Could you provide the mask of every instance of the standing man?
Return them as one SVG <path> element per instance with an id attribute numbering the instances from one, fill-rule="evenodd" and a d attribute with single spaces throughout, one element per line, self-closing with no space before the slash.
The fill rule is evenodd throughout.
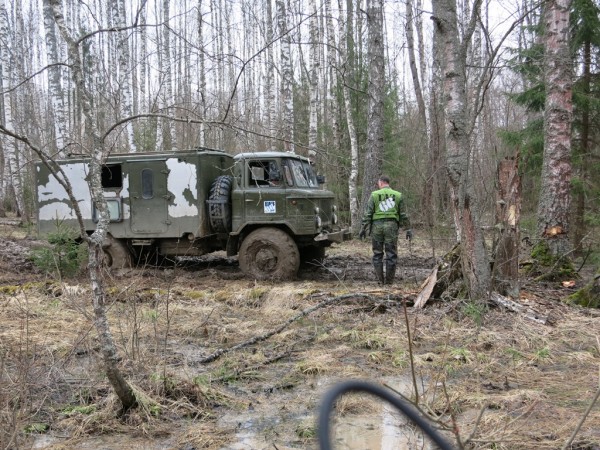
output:
<path id="1" fill-rule="evenodd" d="M 364 239 L 369 228 L 371 232 L 373 255 L 373 265 L 378 281 L 382 284 L 392 284 L 395 276 L 397 260 L 397 244 L 399 227 L 409 224 L 408 218 L 404 211 L 403 201 L 401 193 L 390 188 L 390 179 L 386 176 L 381 176 L 377 183 L 379 189 L 371 193 L 363 218 L 361 230 L 359 234 L 360 239 Z M 412 232 L 407 230 L 407 239 L 412 238 Z M 383 257 L 385 249 L 385 277 L 384 276 Z"/>

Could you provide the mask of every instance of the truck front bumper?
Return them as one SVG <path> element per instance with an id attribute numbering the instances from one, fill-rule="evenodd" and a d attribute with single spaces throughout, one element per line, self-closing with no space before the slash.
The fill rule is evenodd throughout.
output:
<path id="1" fill-rule="evenodd" d="M 342 230 L 330 232 L 324 231 L 322 232 L 313 239 L 316 241 L 329 241 L 339 243 L 353 239 L 352 238 L 352 233 L 350 229 L 342 229 Z"/>

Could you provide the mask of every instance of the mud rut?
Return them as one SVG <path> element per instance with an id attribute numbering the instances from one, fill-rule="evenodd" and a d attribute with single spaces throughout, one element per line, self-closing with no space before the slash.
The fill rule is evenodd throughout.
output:
<path id="1" fill-rule="evenodd" d="M 370 258 L 362 255 L 328 255 L 322 264 L 307 262 L 301 264 L 298 274 L 298 279 L 302 281 L 341 281 L 358 282 L 362 281 L 369 282 L 375 280 Z M 177 262 L 177 266 L 187 271 L 195 271 L 199 277 L 211 275 L 224 279 L 243 279 L 245 275 L 241 272 L 236 257 L 228 258 L 222 253 L 217 253 L 199 258 L 182 259 Z M 397 281 L 413 281 L 419 284 L 428 276 L 435 264 L 435 259 L 431 257 L 423 257 L 415 255 L 399 256 L 398 261 Z"/>

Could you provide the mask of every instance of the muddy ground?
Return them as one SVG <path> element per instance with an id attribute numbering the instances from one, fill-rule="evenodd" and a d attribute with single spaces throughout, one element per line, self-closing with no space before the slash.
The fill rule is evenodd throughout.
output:
<path id="1" fill-rule="evenodd" d="M 0 247 L 0 448 L 207 449 L 318 449 L 316 421 L 323 394 L 341 380 L 363 379 L 403 395 L 417 405 L 456 448 L 492 449 L 557 449 L 572 441 L 568 448 L 600 449 L 600 404 L 584 416 L 600 385 L 600 313 L 564 304 L 561 300 L 586 280 L 577 280 L 574 287 L 551 284 L 540 285 L 524 279 L 520 302 L 536 315 L 515 313 L 493 307 L 484 311 L 463 300 L 430 301 L 422 311 L 411 308 L 420 285 L 450 242 L 417 236 L 412 244 L 402 240 L 399 249 L 401 269 L 396 284 L 381 288 L 372 280 L 369 243 L 356 241 L 333 247 L 323 265 L 302 267 L 298 281 L 284 283 L 256 282 L 242 277 L 235 259 L 216 254 L 166 269 L 147 268 L 107 273 L 111 328 L 122 358 L 121 367 L 134 388 L 141 407 L 119 418 L 119 404 L 106 381 L 94 329 L 89 288 L 84 274 L 74 279 L 58 280 L 35 269 L 27 257 L 28 249 L 39 244 L 18 227 L 2 225 Z M 344 396 L 336 405 L 332 440 L 342 449 L 424 448 L 421 435 L 384 402 L 360 393 Z M 223 354 L 210 363 L 205 360 L 221 350 Z"/>

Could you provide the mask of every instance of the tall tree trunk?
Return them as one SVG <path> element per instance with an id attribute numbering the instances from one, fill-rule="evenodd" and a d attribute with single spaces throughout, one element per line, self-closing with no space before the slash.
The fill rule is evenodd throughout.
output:
<path id="1" fill-rule="evenodd" d="M 471 298 L 476 301 L 486 300 L 491 288 L 491 276 L 488 256 L 486 251 L 482 229 L 479 222 L 481 216 L 480 206 L 474 187 L 473 175 L 470 170 L 471 145 L 468 133 L 468 116 L 466 88 L 466 61 L 469 42 L 475 27 L 475 21 L 481 1 L 476 1 L 473 7 L 474 13 L 466 28 L 462 43 L 459 38 L 456 4 L 456 0 L 434 0 L 432 4 L 436 31 L 439 35 L 443 51 L 443 65 L 445 109 L 445 133 L 447 148 L 447 170 L 453 196 L 452 206 L 461 244 L 461 263 L 463 275 L 468 287 Z"/>
<path id="2" fill-rule="evenodd" d="M 277 106 L 276 102 L 275 79 L 275 68 L 273 54 L 273 40 L 274 36 L 273 29 L 273 18 L 271 0 L 266 0 L 266 13 L 266 40 L 267 50 L 266 71 L 267 75 L 265 79 L 265 87 L 267 98 L 267 124 L 269 137 L 269 148 L 276 151 L 277 144 L 273 137 L 275 128 Z"/>
<path id="3" fill-rule="evenodd" d="M 58 38 L 56 34 L 54 18 L 53 19 L 52 10 L 48 2 L 44 1 L 43 8 L 46 50 L 48 58 L 48 62 L 51 66 L 48 70 L 48 89 L 52 105 L 54 120 L 53 119 L 56 146 L 60 156 L 64 155 L 65 140 L 68 135 L 67 127 L 68 121 L 65 105 L 64 91 L 62 85 L 62 68 L 58 65 L 59 61 L 59 53 Z"/>
<path id="4" fill-rule="evenodd" d="M 170 0 L 163 0 L 162 7 L 163 21 L 165 25 L 163 29 L 163 39 L 161 48 L 163 60 L 163 73 L 165 89 L 165 101 L 164 106 L 168 108 L 173 100 L 173 71 L 171 53 L 171 30 L 169 26 L 169 22 L 171 17 Z M 163 140 L 166 132 L 170 146 L 169 150 L 177 152 L 177 134 L 175 130 L 175 123 L 171 120 L 167 119 L 164 123 L 163 136 Z"/>
<path id="5" fill-rule="evenodd" d="M 200 116 L 203 121 L 200 125 L 199 134 L 199 145 L 202 147 L 206 146 L 206 131 L 204 122 L 207 118 L 206 85 L 205 50 L 204 43 L 205 39 L 204 34 L 204 19 L 202 7 L 203 0 L 198 0 L 197 9 L 198 7 L 197 19 L 199 52 L 198 59 L 198 76 L 199 80 L 198 85 L 198 94 L 199 100 Z"/>
<path id="6" fill-rule="evenodd" d="M 279 33 L 282 37 L 281 41 L 280 54 L 282 70 L 281 83 L 281 99 L 283 122 L 282 131 L 284 142 L 284 149 L 287 151 L 294 151 L 294 116 L 293 93 L 293 73 L 291 55 L 291 41 L 290 32 L 288 28 L 286 6 L 285 0 L 276 0 L 277 15 L 278 21 L 278 29 Z"/>
<path id="7" fill-rule="evenodd" d="M 538 223 L 537 228 L 539 236 L 547 243 L 552 255 L 558 257 L 566 254 L 570 248 L 568 237 L 569 227 L 571 166 L 572 83 L 571 60 L 569 49 L 569 0 L 550 0 L 545 4 L 544 19 L 544 77 L 546 89 L 546 99 L 544 117 L 544 150 L 540 196 L 538 206 Z"/>
<path id="8" fill-rule="evenodd" d="M 13 86 L 13 75 L 15 68 L 13 49 L 7 44 L 15 40 L 11 35 L 11 25 L 10 20 L 6 6 L 6 0 L 0 0 L 0 40 L 3 44 L 0 47 L 0 56 L 1 70 L 0 75 L 2 91 L 3 111 L 2 123 L 8 129 L 15 130 L 11 89 Z M 18 152 L 19 150 L 18 141 L 5 135 L 2 146 L 4 150 L 6 167 L 6 172 L 10 180 L 10 184 L 14 194 L 16 207 L 16 212 L 19 217 L 25 213 L 25 209 L 21 175 L 21 171 L 19 165 Z"/>
<path id="9" fill-rule="evenodd" d="M 587 166 L 590 160 L 590 107 L 587 101 L 581 106 L 582 110 L 581 116 L 580 157 L 578 170 L 578 174 L 580 181 L 579 185 L 574 193 L 575 199 L 575 205 L 573 219 L 573 244 L 576 249 L 582 250 L 582 243 L 585 233 L 585 208 L 586 204 L 585 199 L 585 186 L 587 182 L 588 174 Z M 588 39 L 584 44 L 583 55 L 583 67 L 582 86 L 583 94 L 586 98 L 590 98 L 591 88 L 591 44 Z"/>
<path id="10" fill-rule="evenodd" d="M 309 143 L 308 156 L 312 161 L 316 161 L 318 142 L 318 118 L 319 96 L 319 43 L 318 39 L 319 33 L 319 29 L 316 0 L 309 0 L 309 6 L 311 17 L 309 23 L 310 47 L 311 63 L 309 76 L 310 84 L 309 126 L 308 139 Z"/>
<path id="11" fill-rule="evenodd" d="M 362 196 L 361 210 L 363 210 L 382 170 L 383 165 L 384 133 L 384 117 L 385 69 L 385 62 L 383 32 L 383 10 L 384 4 L 383 0 L 367 0 L 368 53 L 369 57 L 368 108 L 367 139 L 367 150 L 364 170 L 363 185 L 365 189 Z"/>
<path id="12" fill-rule="evenodd" d="M 103 251 L 102 245 L 106 240 L 109 228 L 109 214 L 101 183 L 102 166 L 108 154 L 97 128 L 97 121 L 96 112 L 92 105 L 90 92 L 86 88 L 83 69 L 84 63 L 81 58 L 79 44 L 71 35 L 66 25 L 62 11 L 62 0 L 47 0 L 51 6 L 57 26 L 63 38 L 67 43 L 67 47 L 74 84 L 78 92 L 78 97 L 82 104 L 82 108 L 85 133 L 92 145 L 90 163 L 90 190 L 92 198 L 99 215 L 99 219 L 94 232 L 91 236 L 87 236 L 82 226 L 82 238 L 88 243 L 89 255 L 89 260 L 88 264 L 93 297 L 94 323 L 100 341 L 107 377 L 121 402 L 123 411 L 127 411 L 138 403 L 131 387 L 125 379 L 118 366 L 119 359 L 118 352 L 111 333 L 106 314 L 106 296 L 102 271 Z"/>
<path id="13" fill-rule="evenodd" d="M 112 14 L 115 27 L 122 29 L 123 31 L 118 32 L 117 39 L 116 54 L 118 59 L 119 75 L 119 92 L 120 104 L 119 119 L 124 119 L 133 116 L 133 99 L 130 62 L 131 58 L 131 53 L 128 39 L 129 31 L 125 30 L 126 24 L 126 19 L 125 4 L 124 0 L 111 0 Z M 134 134 L 133 121 L 128 121 L 125 126 L 126 152 L 137 152 Z"/>
<path id="14" fill-rule="evenodd" d="M 347 0 L 346 5 L 350 10 L 346 12 L 344 21 L 342 0 L 338 0 L 338 7 L 340 12 L 339 27 L 339 53 L 338 58 L 342 76 L 338 78 L 341 82 L 341 87 L 343 96 L 346 121 L 350 143 L 350 159 L 351 165 L 348 186 L 350 213 L 351 227 L 357 234 L 361 224 L 358 187 L 359 165 L 359 152 L 356 128 L 354 120 L 350 89 L 349 86 L 352 79 L 352 63 L 349 59 L 347 50 L 349 41 L 352 39 L 348 34 L 353 28 L 351 23 L 353 19 L 351 12 L 352 8 L 352 0 Z"/>

